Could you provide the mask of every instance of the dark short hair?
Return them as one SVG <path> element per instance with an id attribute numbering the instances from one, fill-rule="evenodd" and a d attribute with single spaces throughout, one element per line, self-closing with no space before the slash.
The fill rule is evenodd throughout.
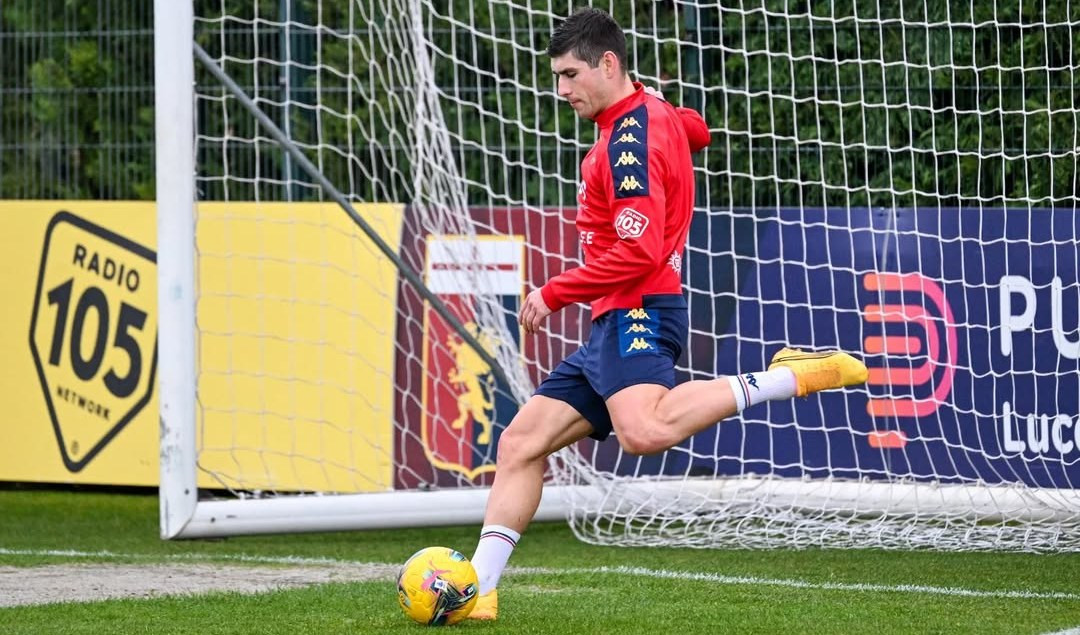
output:
<path id="1" fill-rule="evenodd" d="M 605 52 L 612 51 L 619 61 L 623 73 L 627 73 L 627 57 L 625 36 L 620 26 L 608 13 L 596 8 L 582 8 L 568 17 L 555 28 L 548 46 L 547 52 L 550 57 L 558 57 L 570 52 L 593 68 L 597 67 Z"/>

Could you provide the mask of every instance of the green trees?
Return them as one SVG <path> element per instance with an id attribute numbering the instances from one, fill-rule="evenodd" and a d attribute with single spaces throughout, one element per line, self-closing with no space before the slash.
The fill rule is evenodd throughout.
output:
<path id="1" fill-rule="evenodd" d="M 153 196 L 153 56 L 152 3 L 109 1 L 95 3 L 21 0 L 0 4 L 0 198 L 83 198 L 112 199 L 149 198 Z"/>
<path id="2" fill-rule="evenodd" d="M 631 64 L 644 82 L 661 85 L 670 100 L 702 109 L 714 132 L 713 145 L 699 163 L 707 170 L 709 202 L 715 206 L 854 206 L 1069 205 L 1080 190 L 1078 155 L 1080 95 L 1079 4 L 1065 0 L 1012 4 L 947 1 L 766 0 L 760 3 L 721 2 L 696 11 L 670 1 L 619 3 L 615 15 L 630 33 Z M 15 0 L 0 5 L 0 191 L 4 198 L 147 198 L 153 196 L 153 2 Z M 227 64 L 240 83 L 257 90 L 261 106 L 300 140 L 322 142 L 309 150 L 334 180 L 359 197 L 382 200 L 409 191 L 408 150 L 394 130 L 408 70 L 394 66 L 393 51 L 402 41 L 382 30 L 396 18 L 375 2 L 318 3 L 314 0 L 227 0 L 226 13 L 242 19 L 202 21 L 197 29 L 202 46 L 278 60 L 287 45 L 296 65 Z M 444 117 L 455 138 L 454 154 L 478 203 L 489 203 L 484 190 L 508 193 L 502 203 L 573 205 L 574 179 L 593 132 L 548 92 L 535 97 L 516 91 L 522 83 L 553 91 L 544 50 L 552 24 L 544 0 L 511 9 L 505 3 L 429 2 L 425 23 Z M 208 170 L 243 177 L 266 176 L 287 182 L 296 173 L 266 141 L 238 143 L 225 138 L 259 136 L 252 122 L 233 101 L 200 101 L 200 127 L 221 143 L 199 157 Z M 316 190 L 277 183 L 237 185 L 232 197 L 317 198 Z M 377 87 L 363 103 L 349 97 L 353 81 Z M 220 17 L 222 3 L 198 1 L 196 14 Z M 317 22 L 349 36 L 335 37 L 298 24 Z M 207 199 L 224 195 L 216 181 L 201 186 Z M 354 79 L 308 67 L 352 68 Z M 384 148 L 391 161 L 372 161 L 371 146 Z M 378 60 L 369 66 L 355 63 L 370 51 Z M 293 22 L 287 32 L 274 25 L 286 16 Z M 664 80 L 683 77 L 681 91 Z M 200 85 L 213 81 L 198 71 Z"/>
<path id="3" fill-rule="evenodd" d="M 721 174 L 738 174 L 713 193 L 732 205 L 882 206 L 1071 205 L 1080 185 L 1077 163 L 1080 52 L 1077 47 L 1078 8 L 1060 0 L 1006 6 L 987 3 L 901 1 L 870 3 L 845 1 L 765 2 L 763 9 L 740 15 L 722 9 L 718 23 L 720 72 L 709 77 L 707 118 L 719 131 L 707 167 Z M 773 12 L 795 9 L 804 13 L 785 19 Z"/>

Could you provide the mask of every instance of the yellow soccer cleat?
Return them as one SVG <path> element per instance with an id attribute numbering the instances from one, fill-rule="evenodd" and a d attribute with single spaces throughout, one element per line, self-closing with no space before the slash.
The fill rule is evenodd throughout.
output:
<path id="1" fill-rule="evenodd" d="M 485 620 L 496 620 L 498 611 L 498 600 L 497 589 L 493 589 L 488 593 L 479 596 L 473 610 L 468 614 L 466 619 Z"/>
<path id="2" fill-rule="evenodd" d="M 774 355 L 769 370 L 779 367 L 787 367 L 794 373 L 797 384 L 797 396 L 804 397 L 812 393 L 847 386 L 865 383 L 868 377 L 868 370 L 864 364 L 847 353 L 840 351 L 806 352 L 791 348 L 783 348 Z"/>

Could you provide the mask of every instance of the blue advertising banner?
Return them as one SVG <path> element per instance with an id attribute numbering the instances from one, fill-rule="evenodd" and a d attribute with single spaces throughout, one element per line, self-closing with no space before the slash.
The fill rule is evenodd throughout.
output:
<path id="1" fill-rule="evenodd" d="M 862 209 L 786 209 L 716 212 L 696 218 L 686 261 L 688 287 L 709 290 L 701 281 L 713 281 L 710 294 L 690 292 L 692 335 L 686 376 L 702 377 L 763 369 L 784 344 L 813 349 L 841 348 L 862 355 L 870 369 L 869 383 L 864 389 L 829 392 L 796 401 L 760 404 L 694 438 L 663 460 L 622 459 L 616 471 L 833 477 L 952 482 L 976 480 L 1070 489 L 1080 483 L 1080 292 L 1077 281 L 1080 219 L 1075 210 L 962 208 Z"/>

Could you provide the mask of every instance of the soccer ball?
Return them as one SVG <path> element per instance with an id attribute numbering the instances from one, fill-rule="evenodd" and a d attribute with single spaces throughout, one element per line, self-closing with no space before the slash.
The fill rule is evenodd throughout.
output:
<path id="1" fill-rule="evenodd" d="M 428 547 L 417 552 L 404 563 L 400 570 L 397 583 L 399 604 L 406 615 L 418 623 L 428 625 L 451 625 L 465 618 L 475 606 L 478 596 L 478 576 L 472 564 L 463 554 L 447 547 Z"/>

